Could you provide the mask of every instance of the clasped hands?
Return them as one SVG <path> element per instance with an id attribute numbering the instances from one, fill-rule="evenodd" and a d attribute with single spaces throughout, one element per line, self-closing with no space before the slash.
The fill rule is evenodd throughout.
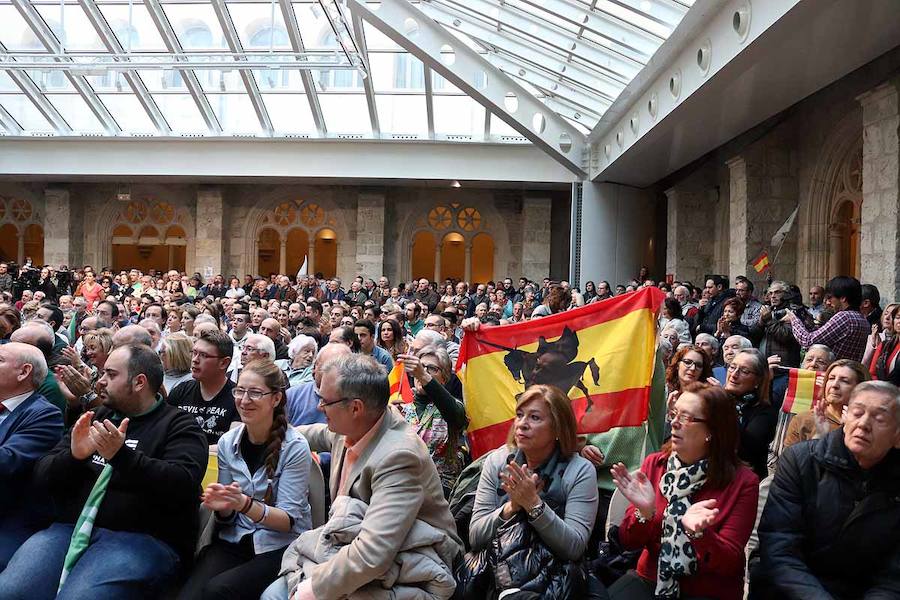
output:
<path id="1" fill-rule="evenodd" d="M 239 484 L 233 482 L 229 484 L 213 483 L 209 484 L 201 497 L 203 505 L 211 510 L 223 513 L 228 513 L 241 510 L 247 502 L 247 496 L 243 493 Z"/>
<path id="2" fill-rule="evenodd" d="M 92 422 L 94 411 L 90 411 L 83 414 L 72 428 L 70 449 L 73 457 L 80 461 L 89 458 L 95 451 L 107 461 L 112 459 L 124 444 L 129 421 L 126 417 L 117 428 L 110 420 Z"/>
<path id="3" fill-rule="evenodd" d="M 634 505 L 643 518 L 649 520 L 655 516 L 656 510 L 656 491 L 647 476 L 642 472 L 630 473 L 622 462 L 614 465 L 610 471 L 614 482 L 618 489 L 629 502 Z M 700 534 L 714 522 L 719 512 L 716 499 L 709 499 L 692 503 L 681 519 L 682 524 L 686 531 L 695 536 Z"/>
<path id="4" fill-rule="evenodd" d="M 513 460 L 500 472 L 501 488 L 509 495 L 509 500 L 503 509 L 503 517 L 508 520 L 518 511 L 523 508 L 527 510 L 538 506 L 541 501 L 539 494 L 543 487 L 543 481 L 538 474 L 534 473 L 526 466 L 519 465 Z"/>

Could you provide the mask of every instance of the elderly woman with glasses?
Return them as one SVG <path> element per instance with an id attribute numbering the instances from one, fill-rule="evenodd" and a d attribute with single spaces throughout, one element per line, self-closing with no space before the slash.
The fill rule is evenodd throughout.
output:
<path id="1" fill-rule="evenodd" d="M 213 543 L 204 549 L 178 598 L 182 600 L 201 598 L 257 598 L 278 577 L 282 556 L 288 545 L 312 525 L 308 485 L 311 455 L 307 440 L 288 424 L 285 413 L 285 390 L 287 382 L 283 372 L 270 359 L 261 359 L 245 366 L 232 393 L 242 423 L 224 434 L 218 441 L 218 482 L 207 486 L 202 497 L 203 505 L 214 512 L 219 528 Z"/>
<path id="2" fill-rule="evenodd" d="M 740 438 L 738 456 L 751 466 L 760 479 L 764 479 L 768 474 L 767 461 L 769 443 L 774 439 L 777 420 L 777 409 L 771 405 L 769 398 L 771 383 L 771 374 L 766 360 L 762 353 L 755 349 L 745 349 L 737 352 L 728 368 L 724 389 L 730 396 L 737 407 Z"/>
<path id="3" fill-rule="evenodd" d="M 611 469 L 616 488 L 630 503 L 619 529 L 619 538 L 625 548 L 642 550 L 636 572 L 629 572 L 609 588 L 611 599 L 654 598 L 710 598 L 737 600 L 743 598 L 745 558 L 744 549 L 754 524 L 757 509 L 758 479 L 750 469 L 742 464 L 737 454 L 739 438 L 737 407 L 721 387 L 700 383 L 690 383 L 683 389 L 669 415 L 672 426 L 672 438 L 659 452 L 648 455 L 638 472 L 631 474 L 621 462 Z"/>
<path id="4" fill-rule="evenodd" d="M 445 497 L 449 497 L 450 492 L 466 463 L 466 454 L 462 437 L 468 424 L 465 407 L 462 401 L 452 396 L 445 387 L 451 376 L 451 361 L 445 348 L 437 345 L 426 345 L 414 354 L 400 354 L 397 359 L 404 365 L 405 372 L 413 377 L 415 393 L 413 403 L 400 404 L 400 410 L 406 420 L 426 444 L 437 468 L 441 481 Z"/>

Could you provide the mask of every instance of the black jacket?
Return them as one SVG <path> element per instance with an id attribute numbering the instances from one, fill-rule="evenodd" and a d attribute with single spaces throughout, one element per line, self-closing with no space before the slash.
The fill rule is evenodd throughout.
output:
<path id="1" fill-rule="evenodd" d="M 147 414 L 130 418 L 125 443 L 112 459 L 113 473 L 95 522 L 95 527 L 148 534 L 170 545 L 186 562 L 191 557 L 197 538 L 199 497 L 208 457 L 208 446 L 206 438 L 193 416 L 161 401 Z M 97 454 L 85 460 L 76 460 L 71 453 L 71 430 L 49 454 L 37 462 L 34 473 L 35 481 L 48 488 L 56 505 L 58 522 L 75 523 L 96 480 L 105 465 L 104 459 Z M 118 425 L 121 421 L 106 406 L 95 411 L 95 420 L 109 419 Z"/>
<path id="2" fill-rule="evenodd" d="M 737 295 L 734 289 L 727 289 L 720 293 L 705 305 L 701 307 L 695 317 L 693 332 L 694 336 L 700 333 L 707 333 L 711 335 L 715 335 L 719 318 L 723 315 L 725 301 Z"/>
<path id="3" fill-rule="evenodd" d="M 754 595 L 765 586 L 770 586 L 760 597 L 801 599 L 844 598 L 888 599 L 900 597 L 900 450 L 891 450 L 879 465 L 867 472 L 863 471 L 844 444 L 842 427 L 821 439 L 797 444 L 782 452 L 759 527 L 761 558 L 760 570 L 754 575 Z"/>
<path id="4" fill-rule="evenodd" d="M 774 439 L 778 416 L 776 407 L 770 405 L 763 405 L 758 402 L 755 394 L 750 394 L 742 398 L 736 399 L 739 416 L 739 431 L 740 435 L 738 453 L 739 458 L 748 464 L 762 481 L 768 474 L 767 460 L 769 443 Z"/>

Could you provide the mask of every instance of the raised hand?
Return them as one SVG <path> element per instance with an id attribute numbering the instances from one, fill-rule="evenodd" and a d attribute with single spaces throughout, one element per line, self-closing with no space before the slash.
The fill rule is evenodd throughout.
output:
<path id="1" fill-rule="evenodd" d="M 84 364 L 78 352 L 74 348 L 70 346 L 65 346 L 61 352 L 63 356 L 68 359 L 73 367 L 79 370 L 83 369 L 85 365 Z"/>
<path id="2" fill-rule="evenodd" d="M 125 418 L 117 428 L 108 418 L 102 422 L 95 422 L 91 427 L 89 434 L 99 454 L 106 460 L 111 460 L 124 444 L 128 425 L 129 419 Z"/>
<path id="3" fill-rule="evenodd" d="M 71 438 L 70 449 L 73 457 L 78 460 L 84 460 L 91 456 L 97 449 L 95 444 L 90 436 L 91 424 L 94 415 L 93 411 L 88 411 L 80 416 L 71 430 Z"/>
<path id="4" fill-rule="evenodd" d="M 711 499 L 693 503 L 688 509 L 682 519 L 682 524 L 688 532 L 695 535 L 701 533 L 713 523 L 720 510 L 716 508 L 717 500 Z"/>
<path id="5" fill-rule="evenodd" d="M 55 370 L 56 375 L 58 376 L 73 395 L 79 397 L 84 395 L 91 391 L 89 379 L 85 377 L 82 373 L 72 366 L 64 365 L 59 365 Z"/>
<path id="6" fill-rule="evenodd" d="M 610 471 L 615 484 L 620 491 L 637 509 L 646 518 L 651 518 L 655 513 L 656 492 L 649 480 L 643 472 L 639 471 L 633 474 L 628 471 L 624 464 L 620 462 L 615 464 Z"/>

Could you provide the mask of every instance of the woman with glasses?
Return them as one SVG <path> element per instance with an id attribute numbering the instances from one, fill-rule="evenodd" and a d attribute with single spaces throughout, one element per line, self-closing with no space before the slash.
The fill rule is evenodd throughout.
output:
<path id="1" fill-rule="evenodd" d="M 452 488 L 467 462 L 462 438 L 468 423 L 464 403 L 449 393 L 445 387 L 450 378 L 451 370 L 451 361 L 445 348 L 434 345 L 426 345 L 415 354 L 400 354 L 397 359 L 404 364 L 405 373 L 414 377 L 414 402 L 400 405 L 400 410 L 406 420 L 424 441 L 435 464 L 440 477 L 445 497 L 449 497 Z"/>
<path id="2" fill-rule="evenodd" d="M 612 599 L 692 598 L 716 598 L 722 600 L 739 600 L 743 598 L 745 561 L 744 550 L 755 522 L 759 480 L 749 468 L 742 465 L 737 453 L 739 440 L 738 416 L 734 402 L 722 388 L 708 384 L 690 383 L 684 387 L 669 415 L 672 426 L 672 438 L 659 452 L 648 455 L 638 472 L 631 474 L 621 462 L 611 469 L 615 485 L 630 503 L 619 529 L 619 539 L 627 549 L 643 549 L 635 572 L 629 572 L 610 587 L 609 594 Z"/>
<path id="3" fill-rule="evenodd" d="M 668 401 L 668 408 L 671 408 L 684 386 L 697 382 L 706 382 L 711 375 L 712 366 L 708 355 L 695 345 L 689 344 L 679 345 L 666 370 L 666 393 Z"/>
<path id="4" fill-rule="evenodd" d="M 303 532 L 311 529 L 311 514 L 308 499 L 308 481 L 311 457 L 307 440 L 288 425 L 284 409 L 286 381 L 284 374 L 271 360 L 261 359 L 246 365 L 232 391 L 242 423 L 222 436 L 218 443 L 218 482 L 210 484 L 203 493 L 203 505 L 213 511 L 219 527 L 216 539 L 203 551 L 178 599 L 214 598 L 227 599 L 257 598 L 277 578 L 283 553 L 287 546 Z"/>
<path id="5" fill-rule="evenodd" d="M 771 375 L 766 359 L 759 350 L 751 348 L 738 351 L 727 368 L 724 388 L 736 405 L 740 432 L 739 457 L 750 465 L 761 480 L 768 475 L 767 461 L 769 444 L 774 439 L 777 420 L 777 410 L 770 402 Z"/>

